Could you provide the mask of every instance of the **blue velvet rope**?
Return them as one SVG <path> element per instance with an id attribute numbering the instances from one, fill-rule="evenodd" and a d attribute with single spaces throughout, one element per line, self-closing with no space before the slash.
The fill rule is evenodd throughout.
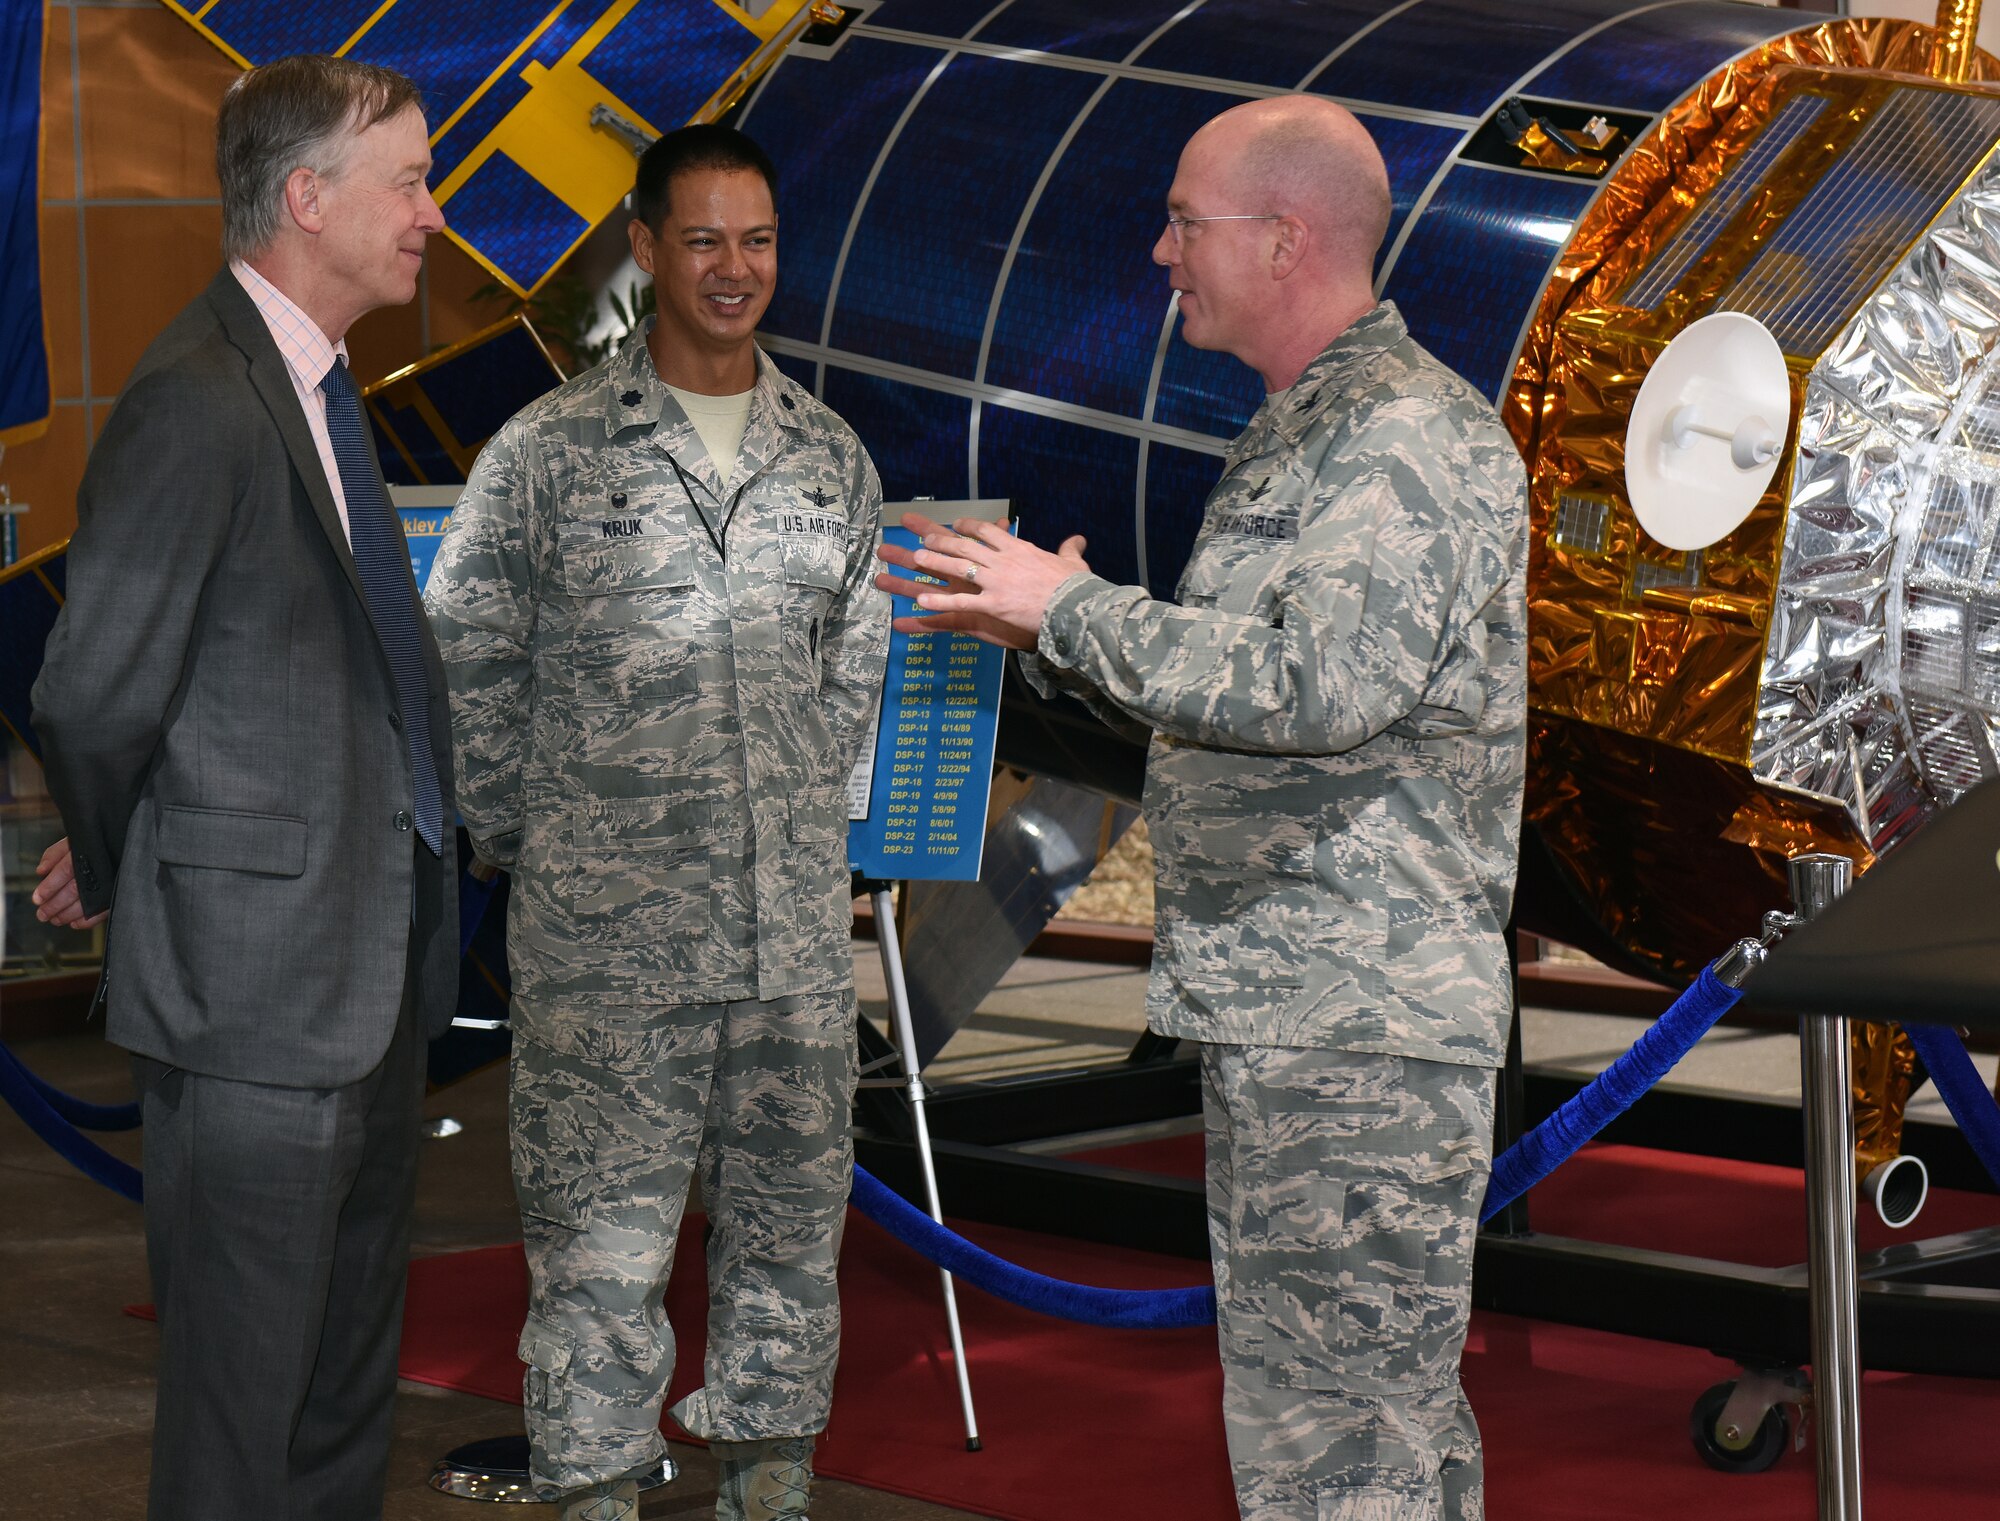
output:
<path id="1" fill-rule="evenodd" d="M 54 1087 L 27 1068 L 4 1044 L 0 1044 L 0 1096 L 48 1146 L 93 1180 L 138 1203 L 143 1195 L 141 1172 L 95 1145 L 78 1131 L 114 1132 L 135 1129 L 142 1123 L 139 1104 L 101 1105 L 85 1102 Z M 467 872 L 461 875 L 459 906 L 461 957 L 465 954 L 495 892 L 498 878 L 481 881 Z"/>
<path id="2" fill-rule="evenodd" d="M 142 1180 L 139 1170 L 108 1153 L 87 1138 L 42 1095 L 47 1085 L 39 1083 L 7 1048 L 0 1045 L 0 1095 L 38 1137 L 85 1175 L 136 1203 L 142 1199 Z"/>
<path id="3" fill-rule="evenodd" d="M 142 1123 L 138 1102 L 109 1105 L 90 1103 L 59 1090 L 28 1068 L 9 1049 L 4 1056 L 54 1113 L 69 1124 L 79 1129 L 102 1133 L 126 1131 L 137 1128 Z"/>
<path id="4" fill-rule="evenodd" d="M 1215 1296 L 1212 1286 L 1156 1291 L 1119 1290 L 1077 1284 L 1042 1275 L 1004 1261 L 949 1231 L 857 1165 L 854 1170 L 853 1203 L 865 1216 L 939 1267 L 999 1298 L 1023 1308 L 1077 1322 L 1115 1328 L 1149 1329 L 1209 1325 L 1215 1321 Z"/>
<path id="5" fill-rule="evenodd" d="M 1904 1027 L 1955 1121 L 1996 1185 L 2000 1187 L 2000 1104 L 1985 1086 L 1959 1036 L 1952 1029 L 1908 1023 Z"/>
<path id="6" fill-rule="evenodd" d="M 1715 977 L 1711 968 L 1704 968 L 1695 981 L 1625 1054 L 1496 1159 L 1481 1216 L 1483 1224 L 1550 1173 L 1658 1082 L 1742 995 Z"/>

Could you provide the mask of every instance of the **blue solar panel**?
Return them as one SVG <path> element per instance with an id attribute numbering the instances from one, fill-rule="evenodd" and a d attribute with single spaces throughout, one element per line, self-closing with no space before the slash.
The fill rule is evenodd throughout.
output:
<path id="1" fill-rule="evenodd" d="M 1709 3 L 1683 4 L 1626 19 L 1583 43 L 1535 77 L 1522 93 L 1546 98 L 1577 101 L 1627 110 L 1654 112 L 1673 104 L 1730 59 L 1780 34 L 1822 24 L 1826 18 L 1812 13 L 1758 5 Z"/>
<path id="2" fill-rule="evenodd" d="M 398 0 L 354 47 L 352 56 L 408 74 L 423 89 L 428 120 L 435 126 L 464 104 L 554 6 L 551 0 L 484 0 L 476 7 L 459 0 Z"/>
<path id="3" fill-rule="evenodd" d="M 1762 319 L 1787 354 L 1815 355 L 1822 351 L 1909 245 L 1990 151 L 2000 132 L 2000 99 L 1919 88 L 1900 89 L 1873 113 L 1852 144 L 1817 183 L 1729 291 L 1721 307 Z"/>
<path id="4" fill-rule="evenodd" d="M 618 100 L 662 131 L 683 125 L 760 44 L 755 35 L 716 5 L 703 3 L 654 4 L 635 5 L 584 58 L 583 69 L 617 96 Z"/>
<path id="5" fill-rule="evenodd" d="M 1458 166 L 1450 171 L 1398 258 L 1385 294 L 1398 303 L 1416 340 L 1489 397 L 1498 398 L 1518 335 L 1536 300 L 1554 256 L 1567 241 L 1575 221 L 1596 190 L 1595 184 Z"/>
<path id="6" fill-rule="evenodd" d="M 972 377 L 996 276 L 1025 200 L 1056 144 L 1100 80 L 1089 73 L 961 54 L 918 107 L 884 165 L 854 238 L 835 303 L 832 343 L 839 348 L 962 378 Z"/>
<path id="7" fill-rule="evenodd" d="M 1392 217 L 1375 265 L 1379 277 L 1381 265 L 1415 203 L 1440 166 L 1456 150 L 1463 136 L 1459 129 L 1361 113 L 1358 118 L 1369 131 L 1383 155 L 1388 172 L 1392 196 Z"/>
<path id="8" fill-rule="evenodd" d="M 816 392 L 818 366 L 815 361 L 795 355 L 778 353 L 767 349 L 764 354 L 780 372 L 810 392 Z"/>
<path id="9" fill-rule="evenodd" d="M 510 71 L 492 85 L 433 145 L 430 184 L 440 186 L 528 94 L 530 87 L 517 71 Z M 427 116 L 428 125 L 434 133 L 444 118 L 440 116 Z"/>
<path id="10" fill-rule="evenodd" d="M 1316 93 L 1470 116 L 1484 116 L 1507 89 L 1548 54 L 1602 21 L 1636 8 L 1641 0 L 1540 0 L 1532 7 L 1498 9 L 1482 0 L 1424 0 L 1374 30 L 1335 60 L 1309 87 Z"/>
<path id="11" fill-rule="evenodd" d="M 1383 11 L 1379 0 L 1211 0 L 1177 23 L 1133 61 L 1142 67 L 1283 88 L 1295 87 L 1328 54 Z"/>
<path id="12" fill-rule="evenodd" d="M 912 31 L 948 38 L 961 38 L 990 13 L 1001 0 L 883 0 L 882 4 L 863 19 L 862 25 Z"/>
<path id="13" fill-rule="evenodd" d="M 977 32 L 978 42 L 1112 61 L 1121 61 L 1185 4 L 1185 0 L 1122 0 L 1117 6 L 1080 4 L 1075 0 L 1015 0 Z"/>
<path id="14" fill-rule="evenodd" d="M 523 57 L 489 88 L 433 147 L 432 185 L 440 185 L 528 93 L 530 87 L 522 74 L 529 62 L 552 68 L 616 0 L 580 0 L 556 17 Z M 433 132 L 444 122 L 442 115 L 429 118 Z"/>
<path id="15" fill-rule="evenodd" d="M 1234 102 L 1230 97 L 1176 86 L 1122 80 L 1111 89 L 1084 123 L 1053 175 L 1019 249 L 996 327 L 986 378 L 993 384 L 1129 416 L 1139 417 L 1170 293 L 1167 274 L 1150 259 L 1151 246 L 1163 230 L 1166 193 L 1174 173 L 1175 148 L 1204 122 Z"/>
<path id="16" fill-rule="evenodd" d="M 533 286 L 588 229 L 587 222 L 504 154 L 495 151 L 480 166 L 449 200 L 448 220 L 463 239 L 524 288 Z"/>
<path id="17" fill-rule="evenodd" d="M 970 402 L 967 398 L 828 366 L 824 401 L 856 431 L 869 451 L 882 481 L 885 501 L 908 501 L 922 495 L 950 500 L 968 497 L 968 443 Z"/>
<path id="18" fill-rule="evenodd" d="M 561 378 L 532 335 L 518 326 L 432 368 L 421 376 L 421 388 L 455 439 L 464 446 L 479 444 L 492 436 L 514 414 L 555 387 Z"/>
<path id="19" fill-rule="evenodd" d="M 1620 297 L 1623 305 L 1645 309 L 1654 308 L 1716 239 L 1758 189 L 1777 160 L 1810 129 L 1829 103 L 1823 96 L 1801 95 L 1788 102 L 1729 168 L 1722 179 Z"/>
<path id="20" fill-rule="evenodd" d="M 1260 377 L 1242 362 L 1220 351 L 1195 349 L 1185 342 L 1177 319 L 1175 336 L 1169 341 L 1153 418 L 1154 422 L 1229 439 L 1241 431 L 1266 393 Z"/>
<path id="21" fill-rule="evenodd" d="M 376 402 L 409 457 L 408 461 L 376 424 L 375 439 L 385 478 L 392 484 L 446 484 L 463 482 L 463 474 L 427 422 L 414 408 L 396 406 L 383 399 Z"/>
<path id="22" fill-rule="evenodd" d="M 1025 538 L 1052 551 L 1073 533 L 1093 536 L 1087 556 L 1094 572 L 1122 585 L 1137 583 L 1136 552 L 1130 531 L 1138 440 L 991 404 L 983 406 L 979 452 L 979 488 L 981 496 L 1009 498 Z M 1101 532 L 1107 523 L 1115 526 L 1112 534 Z"/>
<path id="23" fill-rule="evenodd" d="M 374 13 L 380 0 L 325 0 L 310 7 L 300 7 L 295 0 L 221 0 L 200 17 L 202 25 L 255 65 L 290 53 L 333 53 Z M 199 14 L 202 0 L 184 0 L 189 14 Z"/>
<path id="24" fill-rule="evenodd" d="M 1150 588 L 1155 596 L 1172 599 L 1205 514 L 1206 499 L 1221 475 L 1222 458 L 1155 442 L 1149 444 L 1145 495 L 1147 563 Z"/>
<path id="25" fill-rule="evenodd" d="M 852 36 L 829 61 L 790 56 L 775 67 L 742 124 L 773 159 L 779 171 L 779 283 L 762 325 L 765 332 L 812 342 L 820 340 L 825 300 L 839 248 L 862 186 L 897 118 L 942 54 L 927 48 Z M 830 99 L 841 102 L 838 112 L 822 109 Z"/>

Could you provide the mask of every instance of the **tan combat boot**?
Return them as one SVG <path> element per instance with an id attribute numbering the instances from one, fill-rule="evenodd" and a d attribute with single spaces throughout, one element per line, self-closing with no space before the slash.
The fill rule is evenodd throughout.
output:
<path id="1" fill-rule="evenodd" d="M 715 1521 L 809 1521 L 807 1508 L 812 1477 L 813 1435 L 737 1442 L 713 1441 L 710 1448 L 721 1462 Z"/>
<path id="2" fill-rule="evenodd" d="M 565 1493 L 561 1502 L 560 1521 L 637 1521 L 639 1514 L 638 1487 L 634 1478 L 607 1481 Z"/>

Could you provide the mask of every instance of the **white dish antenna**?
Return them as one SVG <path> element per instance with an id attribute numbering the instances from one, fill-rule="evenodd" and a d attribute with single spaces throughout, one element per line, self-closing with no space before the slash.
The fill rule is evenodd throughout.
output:
<path id="1" fill-rule="evenodd" d="M 1728 535 L 1747 518 L 1774 476 L 1790 421 L 1791 388 L 1782 350 L 1763 323 L 1740 313 L 1716 313 L 1692 323 L 1668 345 L 1649 370 L 1632 409 L 1627 431 L 1625 472 L 1629 499 L 1642 529 L 1662 545 L 1681 552 L 1703 549 Z"/>

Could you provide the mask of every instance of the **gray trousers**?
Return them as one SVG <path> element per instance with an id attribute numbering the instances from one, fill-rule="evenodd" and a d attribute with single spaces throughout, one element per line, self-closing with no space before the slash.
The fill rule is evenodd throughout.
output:
<path id="1" fill-rule="evenodd" d="M 393 1409 L 426 1051 L 408 995 L 391 1044 L 379 1066 L 358 1082 L 331 1089 L 288 1088 L 212 1077 L 133 1057 L 142 1108 L 146 1234 L 161 1339 L 148 1516 L 151 1521 L 364 1521 L 381 1515 Z"/>
<path id="2" fill-rule="evenodd" d="M 516 999 L 511 1095 L 512 1152 L 532 1288 L 520 1349 L 534 1478 L 544 1498 L 649 1466 L 666 1450 L 658 1425 L 674 1367 L 675 1340 L 662 1304 L 690 1183 L 698 1167 L 708 1216 L 709 1313 L 703 1387 L 674 1409 L 681 1423 L 701 1439 L 735 1441 L 814 1434 L 826 1425 L 838 1347 L 837 1259 L 852 1169 L 851 1110 L 856 1074 L 854 994 L 846 990 L 761 1001 L 645 1009 L 544 1010 Z"/>
<path id="3" fill-rule="evenodd" d="M 1203 1044 L 1201 1058 L 1207 1137 L 1207 1195 L 1224 1383 L 1224 1424 L 1243 1521 L 1481 1521 L 1482 1471 L 1477 1427 L 1457 1381 L 1467 1329 L 1477 1213 L 1489 1176 L 1494 1074 L 1488 1070 L 1393 1056 L 1312 1049 Z"/>

